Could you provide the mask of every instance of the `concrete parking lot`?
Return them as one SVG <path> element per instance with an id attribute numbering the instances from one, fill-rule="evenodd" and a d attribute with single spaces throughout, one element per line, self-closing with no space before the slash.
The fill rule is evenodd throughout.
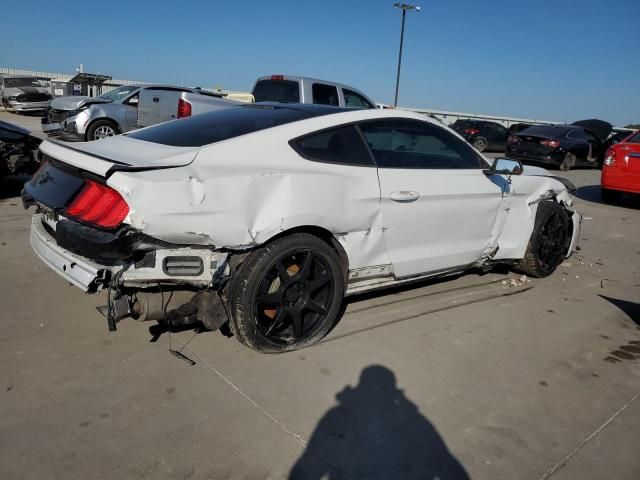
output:
<path id="1" fill-rule="evenodd" d="M 581 250 L 547 279 L 527 279 L 511 273 L 468 274 L 445 282 L 432 282 L 349 299 L 343 317 L 326 339 L 316 347 L 280 355 L 259 355 L 218 332 L 183 331 L 169 335 L 150 324 L 123 320 L 112 334 L 96 308 L 106 303 L 106 294 L 84 295 L 51 272 L 31 251 L 28 239 L 30 216 L 19 200 L 20 178 L 0 184 L 0 301 L 3 332 L 0 336 L 0 479 L 246 479 L 319 478 L 630 479 L 640 479 L 640 201 L 631 197 L 618 207 L 600 203 L 598 170 L 575 170 L 565 174 L 579 187 L 576 204 L 584 216 Z M 0 112 L 0 118 L 37 129 L 37 119 Z M 193 366 L 171 354 L 169 348 L 177 349 L 196 362 Z"/>

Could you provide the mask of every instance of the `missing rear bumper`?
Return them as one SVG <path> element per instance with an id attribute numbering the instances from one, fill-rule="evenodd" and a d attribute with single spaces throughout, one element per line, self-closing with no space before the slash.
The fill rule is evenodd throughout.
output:
<path id="1" fill-rule="evenodd" d="M 92 293 L 109 286 L 116 288 L 147 289 L 162 286 L 208 288 L 214 288 L 222 284 L 229 273 L 229 253 L 198 247 L 164 248 L 143 242 L 144 250 L 135 250 L 137 235 L 127 235 L 123 238 L 114 236 L 103 238 L 102 233 L 91 236 L 83 235 L 71 235 L 65 227 L 73 222 L 63 220 L 55 222 L 50 220 L 46 221 L 44 214 L 35 214 L 32 219 L 30 239 L 33 250 L 43 262 L 62 277 L 87 293 Z M 86 257 L 78 252 L 93 251 L 103 250 L 98 257 Z M 111 251 L 111 255 L 104 255 L 107 250 Z"/>
<path id="2" fill-rule="evenodd" d="M 30 241 L 32 248 L 38 257 L 50 268 L 71 283 L 86 292 L 95 292 L 108 284 L 111 273 L 110 269 L 106 267 L 74 254 L 58 246 L 55 240 L 46 230 L 39 215 L 34 215 L 31 226 Z"/>

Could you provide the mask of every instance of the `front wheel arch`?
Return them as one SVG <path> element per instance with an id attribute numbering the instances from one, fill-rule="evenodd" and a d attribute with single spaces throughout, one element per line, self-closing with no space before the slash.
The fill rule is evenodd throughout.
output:
<path id="1" fill-rule="evenodd" d="M 567 255 L 573 236 L 573 212 L 567 209 L 563 202 L 555 198 L 541 201 L 537 206 L 533 229 L 527 244 L 525 255 L 515 266 L 516 271 L 537 278 L 545 277 L 553 273 Z M 553 245 L 548 245 L 550 252 L 549 260 L 541 257 L 541 249 L 547 247 L 546 242 L 541 240 L 548 223 L 554 215 L 562 225 L 559 237 Z M 552 258 L 552 265 L 548 262 Z"/>
<path id="2" fill-rule="evenodd" d="M 86 126 L 84 136 L 85 141 L 93 141 L 89 139 L 89 133 L 94 125 L 98 122 L 107 122 L 111 124 L 114 128 L 117 134 L 121 134 L 122 130 L 119 124 L 114 120 L 110 118 L 106 117 L 100 117 L 90 121 L 90 123 Z"/>

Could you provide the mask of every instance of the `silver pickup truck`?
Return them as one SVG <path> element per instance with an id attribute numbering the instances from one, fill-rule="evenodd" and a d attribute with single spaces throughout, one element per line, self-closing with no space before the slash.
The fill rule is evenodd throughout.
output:
<path id="1" fill-rule="evenodd" d="M 252 93 L 256 102 L 278 102 L 328 105 L 338 107 L 369 109 L 378 108 L 375 103 L 362 92 L 352 87 L 339 83 L 312 78 L 290 75 L 272 75 L 258 78 L 253 88 Z"/>
<path id="2" fill-rule="evenodd" d="M 47 135 L 69 141 L 92 141 L 163 122 L 196 114 L 237 105 L 238 101 L 224 100 L 221 96 L 196 89 L 163 85 L 131 85 L 119 87 L 99 97 L 71 96 L 57 98 L 53 100 L 45 116 L 41 121 L 43 130 Z"/>

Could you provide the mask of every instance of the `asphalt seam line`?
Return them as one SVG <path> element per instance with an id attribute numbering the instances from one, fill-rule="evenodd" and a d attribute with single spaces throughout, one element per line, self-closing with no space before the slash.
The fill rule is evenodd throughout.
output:
<path id="1" fill-rule="evenodd" d="M 528 291 L 534 288 L 532 285 L 518 290 L 508 291 L 504 293 L 494 294 L 479 298 L 453 304 L 421 312 L 414 314 L 367 327 L 342 334 L 328 337 L 307 348 L 316 348 L 331 342 L 345 338 L 354 335 L 367 332 L 384 327 L 436 313 L 472 304 L 511 296 Z M 343 317 L 347 319 L 351 312 Z"/>
<path id="2" fill-rule="evenodd" d="M 547 480 L 559 470 L 567 464 L 569 460 L 577 454 L 584 446 L 601 432 L 640 396 L 640 392 L 638 392 L 592 433 L 584 439 L 568 454 L 564 458 L 548 469 L 545 473 L 539 480 Z"/>
<path id="3" fill-rule="evenodd" d="M 300 435 L 295 433 L 290 430 L 283 424 L 279 421 L 264 408 L 252 399 L 230 380 L 211 364 L 209 362 L 188 346 L 186 348 L 228 385 L 267 417 L 276 425 L 293 438 L 300 445 L 305 448 L 307 447 L 307 443 Z M 174 339 L 183 345 L 184 348 L 185 344 L 181 340 L 174 337 Z"/>
<path id="4" fill-rule="evenodd" d="M 284 424 L 279 421 L 264 408 L 252 399 L 217 369 L 180 339 L 174 337 L 174 339 L 201 361 L 220 378 L 252 405 L 256 408 L 273 423 L 291 437 L 303 448 L 311 452 L 317 460 L 325 464 L 334 471 L 335 467 L 321 458 L 312 450 L 308 448 L 307 442 L 303 439 L 301 435 L 295 433 L 288 429 Z M 336 478 L 346 479 L 338 470 Z"/>

